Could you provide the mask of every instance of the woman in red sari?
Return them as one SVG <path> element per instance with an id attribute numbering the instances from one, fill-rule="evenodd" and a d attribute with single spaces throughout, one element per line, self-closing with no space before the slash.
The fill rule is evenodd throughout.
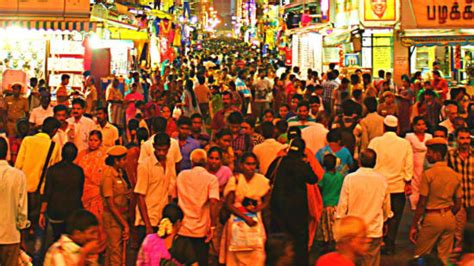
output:
<path id="1" fill-rule="evenodd" d="M 99 222 L 99 233 L 101 240 L 104 236 L 102 227 L 103 203 L 100 192 L 100 186 L 103 173 L 106 167 L 105 160 L 107 156 L 105 148 L 102 145 L 102 134 L 99 130 L 94 130 L 89 133 L 88 149 L 81 151 L 78 155 L 76 162 L 83 169 L 85 177 L 84 184 L 84 189 L 82 199 L 84 209 L 94 214 L 97 218 Z"/>

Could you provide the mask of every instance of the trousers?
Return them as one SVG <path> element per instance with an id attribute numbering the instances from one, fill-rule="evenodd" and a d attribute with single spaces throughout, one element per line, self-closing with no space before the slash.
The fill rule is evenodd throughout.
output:
<path id="1" fill-rule="evenodd" d="M 447 261 L 451 253 L 454 242 L 454 237 L 456 226 L 456 220 L 454 215 L 450 210 L 445 212 L 437 213 L 427 213 L 422 223 L 415 247 L 415 257 L 419 257 L 430 253 L 437 241 L 437 249 L 438 257 L 446 264 Z"/>
<path id="2" fill-rule="evenodd" d="M 372 238 L 368 249 L 366 254 L 361 258 L 360 263 L 361 266 L 379 266 L 381 262 L 381 249 L 382 239 L 381 237 L 379 238 Z"/>
<path id="3" fill-rule="evenodd" d="M 123 238 L 122 240 L 123 228 L 110 213 L 104 213 L 103 218 L 104 228 L 105 234 L 107 238 L 106 243 L 105 265 L 115 266 L 116 265 L 122 265 L 122 261 L 126 258 L 123 258 Z"/>
<path id="4" fill-rule="evenodd" d="M 391 209 L 394 214 L 392 218 L 387 221 L 388 229 L 387 235 L 384 238 L 384 242 L 387 250 L 391 251 L 395 251 L 395 241 L 402 216 L 406 200 L 404 192 L 400 193 L 390 193 L 391 205 Z"/>
<path id="5" fill-rule="evenodd" d="M 20 252 L 20 244 L 18 243 L 16 244 L 0 244 L 0 265 L 3 266 L 14 266 L 18 265 L 18 260 Z"/>

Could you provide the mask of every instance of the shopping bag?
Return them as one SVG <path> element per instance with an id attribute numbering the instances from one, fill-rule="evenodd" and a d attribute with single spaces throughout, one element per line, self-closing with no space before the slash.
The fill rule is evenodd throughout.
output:
<path id="1" fill-rule="evenodd" d="M 248 214 L 246 215 L 254 219 L 259 223 L 255 226 L 251 227 L 247 225 L 243 219 L 239 218 L 234 218 L 231 227 L 231 236 L 229 248 L 229 251 L 249 251 L 265 247 L 264 246 L 264 233 L 261 225 L 256 214 Z"/>

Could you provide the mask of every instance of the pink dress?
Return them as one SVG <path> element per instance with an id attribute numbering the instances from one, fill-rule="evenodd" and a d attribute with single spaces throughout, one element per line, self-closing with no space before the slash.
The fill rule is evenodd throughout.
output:
<path id="1" fill-rule="evenodd" d="M 172 259 L 170 252 L 166 248 L 164 240 L 156 234 L 149 234 L 144 240 L 138 254 L 136 265 L 139 266 L 147 266 L 162 265 L 163 260 L 170 263 L 165 265 L 177 265 L 175 266 L 182 265 Z"/>

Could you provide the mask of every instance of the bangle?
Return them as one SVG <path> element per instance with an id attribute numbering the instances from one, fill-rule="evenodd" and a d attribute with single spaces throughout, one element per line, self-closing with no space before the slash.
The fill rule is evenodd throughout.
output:
<path id="1" fill-rule="evenodd" d="M 211 226 L 210 228 L 211 230 L 215 230 L 216 228 L 216 226 Z"/>

